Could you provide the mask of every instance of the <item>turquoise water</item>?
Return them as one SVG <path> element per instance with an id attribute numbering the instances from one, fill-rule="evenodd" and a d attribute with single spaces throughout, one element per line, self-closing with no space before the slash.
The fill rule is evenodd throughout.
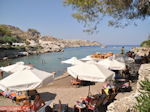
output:
<path id="1" fill-rule="evenodd" d="M 68 66 L 72 66 L 71 65 L 63 64 L 61 64 L 61 61 L 73 57 L 73 56 L 78 58 L 82 58 L 88 55 L 90 55 L 97 52 L 111 52 L 116 53 L 114 54 L 120 53 L 122 46 L 116 46 L 112 45 L 114 46 L 108 46 L 107 48 L 93 47 L 88 47 L 72 48 L 67 48 L 63 51 L 65 52 L 48 53 L 37 55 L 30 56 L 26 57 L 16 58 L 18 59 L 13 59 L 1 62 L 0 61 L 0 66 L 5 66 L 9 63 L 13 64 L 14 63 L 20 61 L 22 61 L 26 63 L 24 64 L 29 64 L 29 63 L 33 64 L 36 68 L 49 72 L 56 72 L 56 74 L 57 76 L 61 74 L 65 71 Z M 125 46 L 125 52 L 131 50 L 131 47 L 137 47 L 135 46 Z M 41 61 L 43 60 L 44 60 L 42 64 Z"/>

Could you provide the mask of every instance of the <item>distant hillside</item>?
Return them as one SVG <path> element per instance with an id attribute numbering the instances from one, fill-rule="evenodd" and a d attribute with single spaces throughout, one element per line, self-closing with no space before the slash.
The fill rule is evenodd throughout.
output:
<path id="1" fill-rule="evenodd" d="M 41 36 L 39 32 L 37 30 L 33 29 L 28 29 L 26 32 L 17 27 L 9 25 L 0 25 L 0 52 L 4 52 L 2 53 L 0 53 L 0 60 L 12 58 L 16 58 L 22 56 L 26 56 L 34 54 L 44 53 L 49 52 L 60 52 L 64 50 L 64 48 L 76 47 L 87 46 L 98 46 L 102 45 L 100 43 L 95 41 L 79 40 L 65 40 L 50 36 Z"/>
<path id="2" fill-rule="evenodd" d="M 22 42 L 26 40 L 26 39 L 30 39 L 37 40 L 40 36 L 40 32 L 36 31 L 38 30 L 33 29 L 29 29 L 25 32 L 17 27 L 9 25 L 0 25 L 0 39 L 2 39 L 2 37 L 7 36 L 12 37 L 17 39 L 17 42 Z"/>
<path id="3" fill-rule="evenodd" d="M 67 40 L 59 39 L 55 37 L 49 36 L 41 36 L 40 33 L 41 32 L 39 32 L 35 29 L 31 29 L 31 28 L 29 29 L 25 32 L 19 28 L 14 26 L 8 25 L 0 25 L 0 38 L 5 37 L 3 36 L 8 36 L 13 37 L 17 39 L 17 42 L 24 42 L 26 40 L 33 40 L 37 42 L 37 44 L 39 40 L 53 42 L 59 42 L 65 44 L 66 44 L 66 48 L 68 45 L 68 47 L 75 46 L 95 46 L 100 45 L 100 43 L 95 41 L 79 40 Z"/>

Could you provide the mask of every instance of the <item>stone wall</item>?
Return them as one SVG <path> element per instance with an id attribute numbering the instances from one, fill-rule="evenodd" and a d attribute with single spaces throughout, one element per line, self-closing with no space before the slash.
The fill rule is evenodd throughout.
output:
<path id="1" fill-rule="evenodd" d="M 136 102 L 137 104 L 135 97 L 139 95 L 140 86 L 139 83 L 142 79 L 143 81 L 145 77 L 146 78 L 150 80 L 150 64 L 142 64 L 139 70 L 139 77 L 137 83 L 137 87 L 136 92 L 132 94 L 127 97 L 125 97 L 115 101 L 109 105 L 108 104 L 107 112 L 135 112 L 133 108 L 134 105 L 135 107 Z"/>

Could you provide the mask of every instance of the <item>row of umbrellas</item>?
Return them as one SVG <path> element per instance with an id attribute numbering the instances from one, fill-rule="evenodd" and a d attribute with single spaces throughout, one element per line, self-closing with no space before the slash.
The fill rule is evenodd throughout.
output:
<path id="1" fill-rule="evenodd" d="M 7 91 L 7 90 L 14 91 L 22 91 L 31 90 L 45 86 L 52 81 L 54 77 L 53 74 L 43 71 L 37 69 L 30 66 L 24 65 L 24 63 L 22 62 L 18 62 L 18 63 L 4 67 L 0 67 L 1 70 L 7 72 L 11 72 L 12 74 L 5 78 L 1 80 L 0 81 L 0 90 Z"/>
<path id="2" fill-rule="evenodd" d="M 117 57 L 117 58 L 113 56 L 106 59 L 103 59 L 97 62 L 98 61 L 90 56 L 87 56 L 87 57 L 80 59 L 75 58 L 77 57 L 72 57 L 72 58 L 61 62 L 63 63 L 70 64 L 74 65 L 72 66 L 67 68 L 67 72 L 72 76 L 75 78 L 77 78 L 77 77 L 81 80 L 83 80 L 95 82 L 103 82 L 107 80 L 112 80 L 114 78 L 115 74 L 112 70 L 124 70 L 126 66 L 125 67 L 125 62 L 128 63 L 134 62 L 134 59 L 130 58 L 131 57 L 123 56 Z"/>

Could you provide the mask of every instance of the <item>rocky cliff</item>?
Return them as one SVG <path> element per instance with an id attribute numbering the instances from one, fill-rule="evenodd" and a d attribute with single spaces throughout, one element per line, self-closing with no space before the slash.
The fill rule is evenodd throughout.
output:
<path id="1" fill-rule="evenodd" d="M 29 29 L 25 32 L 17 27 L 9 25 L 0 25 L 0 27 L 10 32 L 10 36 L 14 37 L 18 39 L 18 43 L 21 43 L 19 44 L 13 44 L 16 45 L 24 45 L 26 47 L 38 46 L 38 50 L 36 47 L 36 49 L 31 51 L 32 50 L 21 51 L 25 53 L 22 54 L 21 52 L 21 56 L 26 55 L 27 54 L 34 54 L 38 52 L 38 53 L 53 52 L 59 52 L 64 50 L 64 48 L 78 47 L 85 46 L 98 46 L 102 45 L 100 43 L 95 41 L 79 40 L 68 40 L 60 39 L 55 37 L 49 36 L 42 36 L 41 37 L 40 32 L 36 31 L 38 30 L 33 29 Z M 11 56 L 11 54 L 17 53 L 14 58 L 18 55 L 20 56 L 19 51 L 13 50 L 4 50 L 6 51 L 2 54 L 0 54 L 0 60 L 4 58 L 6 59 L 10 57 L 13 57 L 14 55 Z M 0 52 L 5 51 L 0 49 Z M 1 39 L 1 34 L 0 36 Z M 1 33 L 1 29 L 0 32 Z M 9 57 L 8 55 L 9 53 Z"/>
<path id="2" fill-rule="evenodd" d="M 150 48 L 146 47 L 140 47 L 138 48 L 132 48 L 132 50 L 134 53 L 135 54 L 139 56 L 150 56 Z"/>
<path id="3" fill-rule="evenodd" d="M 128 96 L 115 101 L 108 106 L 108 108 L 107 112 L 135 112 L 134 108 L 133 108 L 136 104 L 137 103 L 136 100 L 135 96 L 136 98 L 139 94 L 140 87 L 139 82 L 140 82 L 146 78 L 149 80 L 150 80 L 150 64 L 142 64 L 139 70 L 139 75 L 137 83 L 136 92 Z"/>
<path id="4" fill-rule="evenodd" d="M 47 50 L 48 52 L 52 51 L 50 52 L 57 51 L 55 52 L 62 51 L 63 51 L 64 48 L 78 47 L 87 46 L 98 46 L 102 45 L 98 42 L 94 41 L 80 40 L 66 40 L 60 39 L 50 36 L 44 36 L 39 39 L 39 43 L 43 48 L 44 52 L 45 51 Z"/>

